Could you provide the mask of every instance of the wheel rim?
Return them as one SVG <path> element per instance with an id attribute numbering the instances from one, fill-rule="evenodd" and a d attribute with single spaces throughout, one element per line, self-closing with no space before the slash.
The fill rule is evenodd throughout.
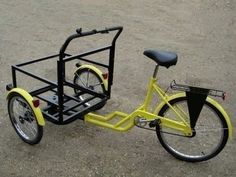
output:
<path id="1" fill-rule="evenodd" d="M 212 157 L 221 147 L 224 140 L 224 129 L 222 121 L 218 115 L 210 105 L 205 104 L 202 110 L 196 125 L 195 128 L 196 135 L 192 137 L 177 136 L 165 133 L 160 132 L 160 137 L 161 135 L 162 140 L 166 146 L 166 148 L 173 152 L 177 156 L 189 159 L 208 159 Z M 173 105 L 183 117 L 184 116 L 188 115 L 188 109 L 186 100 L 182 100 Z M 165 113 L 161 116 L 177 119 L 175 115 L 171 109 L 167 109 Z M 165 127 L 161 127 L 160 131 L 173 133 L 174 134 L 180 134 L 180 132 L 175 132 Z M 178 107 L 176 104 L 178 103 Z M 183 115 L 183 111 L 185 114 Z"/>
<path id="2" fill-rule="evenodd" d="M 95 91 L 95 92 L 104 94 L 104 86 L 102 80 L 95 74 L 90 70 L 88 69 L 89 70 L 84 70 L 84 71 L 80 73 L 76 73 L 76 77 L 74 83 L 78 85 L 87 89 L 89 89 Z M 99 98 L 95 98 L 85 103 L 86 106 L 90 106 L 95 104 L 100 100 Z M 79 96 L 80 100 L 83 101 L 91 97 L 91 95 L 86 93 L 84 94 Z M 75 90 L 76 93 L 78 93 L 78 90 Z"/>
<path id="3" fill-rule="evenodd" d="M 30 106 L 27 102 L 26 100 L 19 96 L 15 96 L 11 98 L 9 104 L 9 112 L 11 121 L 16 130 L 21 137 L 29 141 L 33 141 L 37 136 L 38 132 L 38 127 L 36 119 L 31 107 Z"/>

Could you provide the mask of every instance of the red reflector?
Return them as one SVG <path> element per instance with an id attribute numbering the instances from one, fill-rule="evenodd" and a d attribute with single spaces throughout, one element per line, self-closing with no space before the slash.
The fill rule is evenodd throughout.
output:
<path id="1" fill-rule="evenodd" d="M 108 77 L 108 73 L 103 73 L 102 75 L 104 79 L 107 79 Z"/>
<path id="2" fill-rule="evenodd" d="M 37 108 L 40 104 L 40 100 L 34 100 L 32 101 L 35 108 Z"/>

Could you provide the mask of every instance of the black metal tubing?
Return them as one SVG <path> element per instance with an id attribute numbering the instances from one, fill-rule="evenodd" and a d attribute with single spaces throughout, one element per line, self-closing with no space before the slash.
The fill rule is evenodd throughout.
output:
<path id="1" fill-rule="evenodd" d="M 91 97 L 86 99 L 80 102 L 79 102 L 76 104 L 63 110 L 63 114 L 68 112 L 74 109 L 79 106 L 83 105 L 87 102 L 92 100 L 93 99 L 97 97 L 93 96 Z"/>
<path id="2" fill-rule="evenodd" d="M 39 62 L 50 59 L 57 57 L 59 57 L 59 54 L 54 54 L 56 55 L 52 55 L 50 56 L 37 59 L 28 61 L 29 62 L 27 62 L 22 63 L 15 65 L 19 67 L 27 65 L 34 63 Z"/>
<path id="3" fill-rule="evenodd" d="M 43 110 L 43 114 L 51 121 L 57 124 L 65 124 L 71 122 L 80 116 L 80 119 L 83 119 L 83 115 L 91 111 L 99 105 L 105 102 L 110 96 L 111 91 L 111 87 L 113 80 L 114 63 L 115 51 L 115 45 L 116 41 L 123 29 L 123 27 L 114 27 L 110 28 L 107 28 L 103 30 L 94 30 L 86 32 L 82 32 L 82 29 L 76 30 L 77 34 L 74 34 L 68 37 L 62 46 L 60 50 L 59 54 L 57 54 L 37 59 L 11 66 L 12 72 L 12 76 L 13 88 L 17 87 L 16 71 L 20 72 L 31 77 L 47 84 L 47 85 L 38 89 L 34 90 L 30 92 L 31 95 L 37 97 L 42 100 L 57 107 L 58 113 L 54 114 L 59 116 L 58 117 L 49 114 Z M 87 89 L 73 83 L 66 81 L 65 76 L 65 63 L 73 60 L 76 59 L 92 63 L 103 67 L 108 68 L 109 73 L 108 88 L 108 93 L 104 94 L 100 94 L 93 91 L 94 90 Z M 66 53 L 65 52 L 68 46 L 73 39 L 96 34 L 98 33 L 103 34 L 111 32 L 112 31 L 117 31 L 110 45 L 95 49 L 78 55 L 72 56 Z M 34 74 L 20 67 L 38 62 L 44 61 L 50 59 L 55 58 L 59 57 L 57 61 L 57 83 L 51 81 L 47 79 L 40 76 Z M 107 65 L 87 59 L 83 58 L 83 57 L 97 53 L 105 50 L 109 50 L 109 64 Z M 83 101 L 79 100 L 75 97 L 64 94 L 64 86 L 67 86 L 81 90 L 81 94 L 86 93 L 90 94 L 92 98 L 89 98 Z M 63 117 L 64 114 L 70 111 L 74 111 L 75 108 L 95 98 L 96 96 L 102 100 L 97 104 L 91 106 L 85 109 L 70 115 Z M 51 91 L 55 92 L 58 97 L 58 103 L 54 102 L 51 100 L 39 95 L 46 92 Z M 65 109 L 65 105 L 63 104 L 71 100 L 78 102 L 79 103 Z"/>
<path id="4" fill-rule="evenodd" d="M 64 63 L 61 59 L 57 61 L 57 72 L 58 88 L 57 87 L 58 95 L 58 100 L 59 108 L 58 106 L 59 112 L 59 122 L 63 122 L 63 104 L 64 100 L 63 96 L 64 92 L 64 88 L 63 84 L 65 81 L 65 65 Z"/>
<path id="5" fill-rule="evenodd" d="M 70 42 L 75 39 L 78 38 L 86 36 L 93 35 L 99 33 L 103 34 L 105 33 L 109 33 L 111 31 L 118 31 L 114 37 L 112 41 L 112 45 L 114 45 L 116 41 L 123 29 L 123 27 L 113 27 L 111 28 L 107 28 L 103 30 L 94 30 L 86 32 L 82 32 L 82 29 L 80 29 L 79 31 L 77 30 L 76 29 L 77 33 L 78 34 L 74 34 L 68 37 L 62 46 L 60 50 L 60 60 L 63 60 L 65 53 L 66 50 Z"/>
<path id="6" fill-rule="evenodd" d="M 106 47 L 98 48 L 98 49 L 87 52 L 82 53 L 82 54 L 71 56 L 64 58 L 63 57 L 63 62 L 66 62 L 76 59 L 86 56 L 101 52 L 107 50 L 108 50 L 112 47 L 110 46 L 104 46 Z M 66 55 L 68 55 L 67 53 Z"/>
<path id="7" fill-rule="evenodd" d="M 85 61 L 96 65 L 101 66 L 105 68 L 109 68 L 109 65 L 104 64 L 93 61 L 91 61 L 91 60 L 79 57 L 78 58 L 74 58 L 82 61 Z M 66 54 L 70 56 L 72 55 Z"/>
<path id="8" fill-rule="evenodd" d="M 32 96 L 35 96 L 43 93 L 53 89 L 57 87 L 56 86 L 48 85 L 47 86 L 39 88 L 39 89 L 34 90 L 28 93 Z"/>
<path id="9" fill-rule="evenodd" d="M 93 91 L 78 86 L 73 83 L 67 82 L 65 79 L 65 62 L 68 62 L 72 60 L 77 59 L 81 57 L 89 55 L 103 51 L 111 48 L 111 46 L 109 46 L 103 47 L 98 49 L 83 53 L 79 55 L 74 56 L 70 56 L 65 58 L 64 57 L 69 55 L 65 53 L 64 52 L 70 41 L 74 39 L 75 38 L 73 37 L 78 35 L 73 35 L 69 37 L 63 45 L 60 51 L 60 54 L 59 59 L 57 62 L 57 67 L 58 89 L 58 93 L 59 111 L 59 121 L 63 121 L 63 102 L 64 86 L 62 85 L 67 85 L 73 88 L 77 88 L 85 92 L 101 97 L 102 96 L 98 94 L 95 92 L 91 92 Z M 84 36 L 86 36 L 85 34 Z M 80 35 L 79 37 L 81 37 Z"/>
<path id="10" fill-rule="evenodd" d="M 61 65 L 65 65 L 63 61 L 64 60 L 65 62 L 80 58 L 85 56 L 100 52 L 106 50 L 110 50 L 109 55 L 109 66 L 107 67 L 109 72 L 108 85 L 108 90 L 107 95 L 109 99 L 111 95 L 111 87 L 113 83 L 114 62 L 115 52 L 115 44 L 117 39 L 121 33 L 123 29 L 123 27 L 113 27 L 111 28 L 107 28 L 103 30 L 94 30 L 87 32 L 81 33 L 82 29 L 76 30 L 78 34 L 74 34 L 68 37 L 65 42 L 62 46 L 60 50 L 60 61 Z M 98 33 L 105 34 L 103 33 L 108 33 L 111 31 L 117 31 L 117 32 L 114 37 L 110 46 L 105 47 L 101 48 L 88 52 L 86 52 L 76 56 L 72 56 L 65 58 L 66 55 L 65 52 L 70 42 L 74 39 L 79 38 L 85 36 L 92 35 Z M 63 88 L 61 86 L 60 90 L 61 94 L 63 92 Z M 61 74 L 60 79 L 64 80 L 65 79 Z M 93 62 L 91 61 L 90 61 L 91 63 Z"/>
<path id="11" fill-rule="evenodd" d="M 65 118 L 63 124 L 67 124 L 77 119 L 85 120 L 84 119 L 84 115 L 92 111 L 94 111 L 94 107 L 98 106 L 96 105 L 94 105 L 84 111 L 79 111 Z M 104 101 L 106 101 L 106 99 L 104 99 L 98 104 L 103 104 Z"/>
<path id="12" fill-rule="evenodd" d="M 42 113 L 45 118 L 49 121 L 51 122 L 59 125 L 63 123 L 61 122 L 59 122 L 58 118 L 54 116 L 53 117 L 50 113 L 49 115 L 45 110 L 42 110 Z"/>
<path id="13" fill-rule="evenodd" d="M 57 86 L 57 84 L 45 78 L 37 76 L 36 75 L 21 68 L 15 65 L 16 66 L 12 66 L 13 71 L 13 75 L 14 75 L 16 74 L 14 74 L 16 70 L 25 74 L 41 81 L 45 83 L 50 84 L 54 86 Z M 15 76 L 13 78 L 13 85 L 15 88 L 16 84 L 14 86 L 14 78 Z"/>
<path id="14" fill-rule="evenodd" d="M 46 102 L 56 106 L 60 106 L 58 104 L 43 96 L 37 95 L 34 96 Z"/>
<path id="15" fill-rule="evenodd" d="M 96 65 L 101 66 L 105 68 L 109 68 L 109 65 L 107 65 L 100 63 L 96 62 L 83 58 L 77 58 L 80 60 L 88 62 Z"/>
<path id="16" fill-rule="evenodd" d="M 38 62 L 39 62 L 50 59 L 57 57 L 59 57 L 59 54 L 55 54 L 50 56 L 37 59 L 26 62 L 21 63 L 16 65 L 12 65 L 11 67 L 12 73 L 12 81 L 14 89 L 16 86 L 17 88 L 16 74 L 16 70 L 25 74 L 39 80 L 48 84 L 53 84 L 51 85 L 57 86 L 57 84 L 46 79 L 41 77 L 37 76 L 34 74 L 25 70 L 26 69 L 19 68 L 23 66 L 24 66 Z"/>
<path id="17" fill-rule="evenodd" d="M 14 89 L 16 86 L 17 88 L 16 74 L 16 70 L 17 70 L 27 75 L 46 83 L 51 84 L 55 86 L 58 86 L 54 84 L 56 83 L 54 83 L 48 80 L 41 77 L 39 77 L 34 74 L 23 69 L 20 69 L 20 67 L 31 64 L 42 61 L 57 57 L 59 56 L 59 54 L 55 54 L 50 56 L 37 59 L 26 62 L 21 63 L 16 65 L 12 65 L 11 67 L 12 71 L 12 81 Z"/>
<path id="18" fill-rule="evenodd" d="M 65 98 L 68 98 L 68 102 L 69 100 L 73 100 L 77 102 L 81 102 L 82 101 L 77 98 L 76 97 L 65 94 L 64 93 Z M 66 102 L 66 101 L 65 100 L 65 102 Z"/>
<path id="19" fill-rule="evenodd" d="M 79 99 L 73 96 L 68 95 L 64 93 L 64 96 L 70 99 L 75 101 L 80 102 L 80 100 L 77 100 Z M 84 92 L 79 92 L 81 93 L 77 93 L 76 96 L 82 95 Z M 57 94 L 57 90 L 53 89 L 51 91 Z"/>
<path id="20" fill-rule="evenodd" d="M 14 66 L 11 66 L 12 76 L 13 89 L 14 88 L 18 87 L 17 86 L 16 75 L 16 71 Z"/>
<path id="21" fill-rule="evenodd" d="M 104 98 L 105 96 L 106 95 L 100 94 L 99 93 L 92 91 L 94 90 L 87 89 L 78 85 L 75 85 L 74 83 L 67 81 L 65 81 L 65 85 L 70 86 L 70 87 L 78 89 L 86 93 L 88 93 L 95 96 L 100 98 Z"/>
<path id="22" fill-rule="evenodd" d="M 113 79 L 114 65 L 115 49 L 115 42 L 112 46 L 112 47 L 109 54 L 109 66 L 108 71 L 109 69 L 108 85 L 108 96 L 110 99 L 111 93 L 111 87 L 113 83 Z"/>
<path id="23" fill-rule="evenodd" d="M 76 95 L 74 96 L 71 96 L 64 93 L 64 97 L 67 98 L 69 99 L 67 100 L 73 100 L 77 102 L 81 102 L 82 101 L 77 99 L 79 98 L 74 97 L 77 96 L 84 94 L 85 93 L 81 91 L 80 93 L 76 93 Z M 57 94 L 57 90 L 53 89 L 51 90 L 49 90 Z M 65 102 L 66 102 L 66 101 L 65 100 Z"/>

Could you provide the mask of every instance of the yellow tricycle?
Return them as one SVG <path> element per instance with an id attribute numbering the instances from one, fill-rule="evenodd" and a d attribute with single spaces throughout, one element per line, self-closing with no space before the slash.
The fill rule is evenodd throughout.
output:
<path id="1" fill-rule="evenodd" d="M 113 27 L 100 30 L 95 30 L 83 32 L 81 28 L 76 30 L 76 33 L 69 36 L 61 47 L 59 54 L 49 56 L 32 60 L 12 66 L 12 84 L 8 84 L 6 88 L 8 92 L 7 96 L 9 117 L 16 132 L 23 141 L 31 145 L 39 143 L 43 134 L 43 127 L 45 124 L 45 119 L 59 125 L 67 124 L 75 120 L 80 119 L 93 124 L 120 132 L 124 132 L 129 130 L 135 126 L 146 130 L 155 131 L 162 146 L 171 154 L 178 159 L 190 162 L 198 162 L 207 160 L 212 158 L 222 151 L 226 144 L 229 137 L 232 137 L 232 125 L 229 116 L 220 104 L 210 96 L 225 98 L 225 92 L 217 90 L 178 84 L 173 80 L 170 85 L 171 89 L 181 91 L 177 93 L 170 95 L 159 86 L 157 80 L 158 67 L 164 67 L 168 68 L 176 64 L 178 58 L 176 53 L 156 50 L 147 50 L 143 52 L 145 56 L 154 61 L 154 71 L 148 84 L 147 91 L 143 104 L 137 108 L 130 114 L 122 112 L 116 111 L 107 115 L 100 115 L 95 111 L 104 107 L 111 95 L 111 87 L 113 83 L 113 78 L 115 51 L 116 41 L 124 27 Z M 113 35 L 111 44 L 99 48 L 74 55 L 69 54 L 66 50 L 71 41 L 79 38 L 94 35 L 104 35 L 107 34 Z M 55 82 L 26 70 L 24 67 L 31 64 L 54 59 L 57 58 L 57 81 Z M 39 88 L 26 91 L 25 89 L 17 87 L 18 83 L 17 76 L 18 72 L 22 73 L 35 79 L 42 82 L 44 86 Z M 66 75 L 66 63 L 77 60 L 73 79 L 70 81 Z M 104 51 L 108 53 L 108 62 L 107 64 L 88 58 Z M 158 96 L 162 101 L 153 105 L 153 100 L 154 96 Z M 68 94 L 65 90 L 71 90 L 73 94 Z M 86 62 L 86 64 L 81 64 L 81 62 Z"/>

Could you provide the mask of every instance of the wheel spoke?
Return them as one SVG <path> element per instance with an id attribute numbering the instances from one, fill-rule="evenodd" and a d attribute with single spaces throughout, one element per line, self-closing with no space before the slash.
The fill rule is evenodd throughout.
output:
<path id="1" fill-rule="evenodd" d="M 88 70 L 87 74 L 87 78 L 86 87 L 89 87 L 89 82 L 90 70 Z"/>
<path id="2" fill-rule="evenodd" d="M 202 129 L 198 129 L 197 127 L 196 131 L 195 129 L 196 133 L 203 132 L 217 132 L 221 131 L 228 130 L 228 128 L 215 128 L 209 127 L 205 127 Z"/>
<path id="3" fill-rule="evenodd" d="M 89 86 L 91 87 L 97 87 L 102 85 L 102 83 L 99 83 L 95 84 Z"/>
<path id="4" fill-rule="evenodd" d="M 173 107 L 177 109 L 175 110 L 183 117 L 181 118 L 185 118 L 184 119 L 189 125 L 190 122 L 188 114 L 182 109 L 184 108 L 179 108 L 181 107 L 177 105 Z"/>
<path id="5" fill-rule="evenodd" d="M 27 128 L 27 130 L 30 131 L 28 132 L 34 136 L 32 137 L 35 137 L 37 132 L 37 130 L 32 126 L 34 125 L 30 125 L 32 124 L 26 121 L 26 124 L 25 124 Z"/>
<path id="6" fill-rule="evenodd" d="M 77 73 L 76 74 L 78 79 L 81 81 L 82 85 L 84 85 L 85 88 L 86 86 L 86 84 L 85 83 Z"/>

